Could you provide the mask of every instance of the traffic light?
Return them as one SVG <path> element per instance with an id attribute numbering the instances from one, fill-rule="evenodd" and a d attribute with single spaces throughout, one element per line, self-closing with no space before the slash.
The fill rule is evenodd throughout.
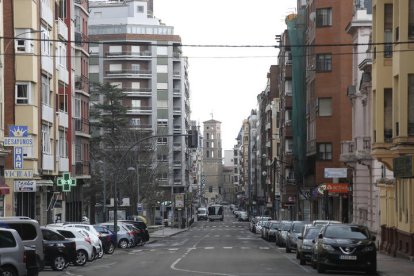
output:
<path id="1" fill-rule="evenodd" d="M 198 131 L 194 129 L 193 130 L 189 130 L 187 138 L 188 146 L 190 148 L 197 148 L 198 146 Z"/>

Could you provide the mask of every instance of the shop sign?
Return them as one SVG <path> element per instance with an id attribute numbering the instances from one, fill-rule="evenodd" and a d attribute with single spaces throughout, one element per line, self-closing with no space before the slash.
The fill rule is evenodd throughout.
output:
<path id="1" fill-rule="evenodd" d="M 183 208 L 184 206 L 184 194 L 175 194 L 175 208 Z"/>
<path id="2" fill-rule="evenodd" d="M 323 195 L 324 193 L 324 191 L 328 191 L 328 193 L 342 193 L 340 194 L 346 193 L 346 194 L 350 191 L 348 183 L 326 183 L 328 184 L 323 184 L 319 185 L 317 189 L 319 194 Z"/>
<path id="3" fill-rule="evenodd" d="M 34 180 L 18 180 L 14 181 L 14 192 L 36 192 L 36 181 Z"/>
<path id="4" fill-rule="evenodd" d="M 324 177 L 327 178 L 346 178 L 347 176 L 347 168 L 325 168 L 324 171 Z"/>

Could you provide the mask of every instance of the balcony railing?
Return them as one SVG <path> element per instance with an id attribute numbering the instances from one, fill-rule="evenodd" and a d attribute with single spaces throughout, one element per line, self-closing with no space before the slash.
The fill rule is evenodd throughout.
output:
<path id="1" fill-rule="evenodd" d="M 78 90 L 88 90 L 85 88 L 88 88 L 89 84 L 89 78 L 88 78 L 85 76 L 76 76 L 75 79 L 75 88 Z"/>
<path id="2" fill-rule="evenodd" d="M 151 55 L 151 51 L 147 50 L 143 51 L 137 52 L 126 51 L 120 52 L 108 52 L 104 55 L 107 57 L 129 57 L 133 56 L 144 57 L 150 57 Z"/>
<path id="3" fill-rule="evenodd" d="M 76 161 L 75 166 L 75 171 L 76 175 L 89 175 L 90 173 L 90 162 L 88 161 Z"/>
<path id="4" fill-rule="evenodd" d="M 130 114 L 150 114 L 152 111 L 152 107 L 150 106 L 142 106 L 138 107 L 128 107 L 127 113 Z"/>
<path id="5" fill-rule="evenodd" d="M 110 70 L 106 71 L 106 75 L 108 76 L 119 75 L 150 75 L 152 74 L 152 70 L 139 70 L 127 69 L 123 69 L 121 70 Z"/>

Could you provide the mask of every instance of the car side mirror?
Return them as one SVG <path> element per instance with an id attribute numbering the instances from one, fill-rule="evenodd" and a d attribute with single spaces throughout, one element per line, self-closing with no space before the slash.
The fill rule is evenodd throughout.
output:
<path id="1" fill-rule="evenodd" d="M 303 240 L 303 238 L 300 234 L 297 238 L 300 240 Z"/>
<path id="2" fill-rule="evenodd" d="M 322 233 L 321 235 L 320 233 L 318 236 L 319 239 L 322 239 L 323 237 Z"/>

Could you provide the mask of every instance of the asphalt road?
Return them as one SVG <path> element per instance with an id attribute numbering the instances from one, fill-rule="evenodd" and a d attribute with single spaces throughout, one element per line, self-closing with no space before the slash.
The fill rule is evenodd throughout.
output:
<path id="1" fill-rule="evenodd" d="M 285 249 L 276 247 L 275 244 L 262 240 L 259 234 L 251 233 L 248 228 L 248 222 L 239 222 L 228 212 L 223 222 L 209 222 L 205 221 L 195 222 L 189 230 L 170 237 L 159 239 L 153 243 L 142 246 L 124 250 L 119 249 L 112 255 L 106 255 L 101 259 L 87 264 L 83 267 L 69 266 L 64 272 L 57 272 L 49 270 L 43 271 L 40 275 L 44 276 L 66 275 L 89 276 L 123 276 L 142 275 L 148 276 L 203 275 L 242 276 L 252 275 L 257 276 L 280 275 L 288 276 L 317 275 L 317 271 L 308 266 L 301 266 L 293 253 L 289 254 L 285 253 Z M 365 275 L 357 273 L 330 272 L 323 275 Z M 379 275 L 392 275 L 395 273 L 388 273 L 380 272 Z"/>

